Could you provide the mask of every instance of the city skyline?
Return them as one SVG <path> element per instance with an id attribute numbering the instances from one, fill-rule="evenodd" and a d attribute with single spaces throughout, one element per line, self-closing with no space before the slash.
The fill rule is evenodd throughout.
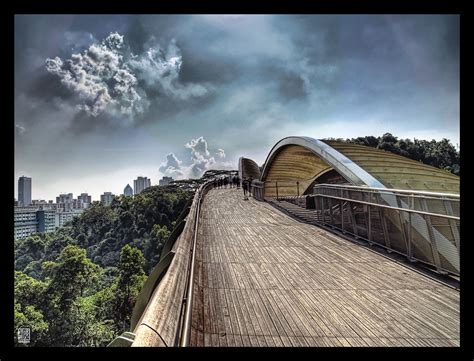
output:
<path id="1" fill-rule="evenodd" d="M 95 196 L 89 192 L 85 191 L 76 192 L 72 191 L 68 191 L 56 192 L 56 195 L 49 197 L 37 196 L 35 193 L 34 186 L 31 186 L 31 201 L 36 201 L 43 200 L 47 202 L 51 200 L 55 203 L 58 196 L 72 194 L 76 199 L 81 197 L 83 194 L 87 194 L 88 196 L 92 198 L 92 201 L 101 201 L 101 195 L 109 192 L 115 195 L 124 195 L 124 192 L 127 185 L 129 186 L 128 182 L 122 189 L 121 191 L 116 192 L 108 190 L 104 190 L 100 192 L 97 197 L 93 197 Z M 19 200 L 18 193 L 18 186 L 15 190 L 15 200 L 17 201 Z M 159 180 L 156 184 L 152 182 L 151 185 L 159 185 Z M 35 179 L 34 177 L 25 177 L 31 180 Z M 18 182 L 21 177 L 17 179 L 17 183 Z M 143 176 L 137 176 L 138 178 Z"/>
<path id="2" fill-rule="evenodd" d="M 140 175 L 148 176 L 155 185 L 162 176 L 171 176 L 175 179 L 198 177 L 207 169 L 236 169 L 239 156 L 246 156 L 262 164 L 272 145 L 285 136 L 304 135 L 316 138 L 349 138 L 369 135 L 380 136 L 388 131 L 401 138 L 436 139 L 448 138 L 456 146 L 459 142 L 459 15 L 249 15 L 245 16 L 193 15 L 15 15 L 15 196 L 18 178 L 23 175 L 33 178 L 33 199 L 52 199 L 61 193 L 90 193 L 96 201 L 104 191 L 122 195 L 125 185 Z"/>

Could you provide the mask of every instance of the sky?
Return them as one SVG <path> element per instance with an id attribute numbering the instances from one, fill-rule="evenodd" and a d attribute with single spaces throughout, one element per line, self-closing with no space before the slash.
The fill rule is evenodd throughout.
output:
<path id="1" fill-rule="evenodd" d="M 459 144 L 459 15 L 16 15 L 15 20 L 15 105 L 15 194 L 17 198 L 17 179 L 23 175 L 32 177 L 32 199 L 54 200 L 60 193 L 88 193 L 97 201 L 105 190 L 122 195 L 124 187 L 139 176 L 149 177 L 153 186 L 164 175 L 179 179 L 200 177 L 207 169 L 237 169 L 238 157 L 246 156 L 262 164 L 273 145 L 286 136 L 302 135 L 317 138 L 348 138 L 370 135 L 379 136 L 389 132 L 401 138 L 436 139 L 448 138 L 455 145 Z"/>

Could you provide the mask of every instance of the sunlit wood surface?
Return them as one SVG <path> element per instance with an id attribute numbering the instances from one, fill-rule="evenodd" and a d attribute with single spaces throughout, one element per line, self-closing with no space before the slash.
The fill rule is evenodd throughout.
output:
<path id="1" fill-rule="evenodd" d="M 460 178 L 447 171 L 427 165 L 417 161 L 390 152 L 361 145 L 352 144 L 333 141 L 324 141 L 329 145 L 353 161 L 389 188 L 408 189 L 413 189 L 427 191 L 459 194 Z"/>
<path id="2" fill-rule="evenodd" d="M 441 284 L 390 260 L 314 226 L 301 223 L 288 217 L 268 204 L 252 200 L 244 201 L 242 190 L 230 189 L 214 189 L 209 192 L 203 201 L 198 240 L 197 259 L 191 340 L 191 346 L 439 346 L 459 346 L 459 292 Z"/>

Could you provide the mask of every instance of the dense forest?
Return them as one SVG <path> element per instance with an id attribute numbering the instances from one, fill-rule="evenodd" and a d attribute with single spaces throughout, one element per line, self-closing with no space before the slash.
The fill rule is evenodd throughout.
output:
<path id="1" fill-rule="evenodd" d="M 105 346 L 118 335 L 129 330 L 130 318 L 136 298 L 151 269 L 157 264 L 164 243 L 173 229 L 175 221 L 193 194 L 192 189 L 187 190 L 172 185 L 163 187 L 153 186 L 132 197 L 117 196 L 110 206 L 104 206 L 99 202 L 95 202 L 78 217 L 74 219 L 66 226 L 52 233 L 37 234 L 15 242 L 15 264 L 14 315 L 15 329 L 24 326 L 30 328 L 31 336 L 30 346 Z M 15 333 L 15 345 L 19 345 Z"/>
<path id="2" fill-rule="evenodd" d="M 348 139 L 336 138 L 329 138 L 326 140 L 334 140 L 363 145 L 392 152 L 424 163 L 438 168 L 446 170 L 456 175 L 460 175 L 460 152 L 453 146 L 447 138 L 440 141 L 432 140 L 431 141 L 415 139 L 400 139 L 390 133 L 386 133 L 380 137 L 368 136 Z"/>

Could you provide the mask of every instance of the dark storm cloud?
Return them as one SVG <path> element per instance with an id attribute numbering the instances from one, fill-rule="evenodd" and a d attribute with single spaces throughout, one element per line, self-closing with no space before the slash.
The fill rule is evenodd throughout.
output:
<path id="1" fill-rule="evenodd" d="M 59 140 L 65 147 L 70 144 L 79 147 L 93 136 L 99 144 L 113 138 L 109 146 L 118 148 L 129 144 L 131 137 L 141 147 L 155 149 L 156 144 L 164 145 L 154 169 L 171 153 L 175 158 L 186 162 L 183 145 L 202 136 L 213 148 L 209 157 L 218 160 L 217 149 L 223 149 L 229 162 L 238 158 L 245 149 L 263 154 L 281 137 L 298 132 L 316 136 L 326 129 L 334 137 L 346 129 L 371 134 L 374 124 L 379 124 L 380 133 L 393 127 L 420 135 L 436 129 L 454 134 L 458 133 L 459 105 L 459 16 L 358 15 L 218 16 L 194 15 L 111 15 L 61 16 L 36 15 L 15 17 L 15 107 L 16 141 L 22 149 L 21 160 L 30 159 L 29 150 Z M 108 77 L 95 78 L 98 72 L 90 71 L 86 77 L 89 82 L 87 88 L 74 76 L 86 69 L 85 52 L 108 37 L 112 32 L 123 36 L 122 60 Z M 122 95 L 114 93 L 117 73 L 125 93 L 131 95 L 132 87 L 146 104 L 141 112 L 122 112 Z M 73 73 L 65 64 L 74 56 L 83 56 L 79 67 Z M 88 158 L 84 162 L 109 164 L 110 154 L 100 159 Z M 122 151 L 124 162 L 132 164 L 140 160 Z M 45 60 L 57 58 L 63 63 L 56 62 L 47 72 Z M 97 97 L 107 90 L 111 99 Z"/>

